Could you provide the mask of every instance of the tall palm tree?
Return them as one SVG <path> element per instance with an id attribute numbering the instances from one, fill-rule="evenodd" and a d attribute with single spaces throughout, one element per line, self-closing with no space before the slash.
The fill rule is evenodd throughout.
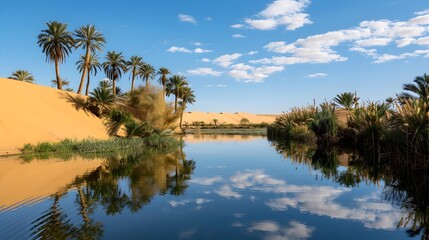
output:
<path id="1" fill-rule="evenodd" d="M 168 97 L 171 93 L 172 94 L 175 96 L 175 112 L 177 112 L 178 99 L 180 98 L 182 92 L 185 87 L 188 87 L 188 82 L 186 81 L 186 77 L 179 75 L 174 75 L 168 79 L 166 86 L 166 93 Z"/>
<path id="2" fill-rule="evenodd" d="M 25 70 L 15 70 L 17 71 L 13 72 L 9 78 L 10 79 L 21 81 L 32 83 L 35 81 L 34 78 L 31 73 Z"/>
<path id="3" fill-rule="evenodd" d="M 342 107 L 348 111 L 351 111 L 353 106 L 355 102 L 355 94 L 350 92 L 345 92 L 340 94 L 339 94 L 333 99 L 336 105 Z"/>
<path id="4" fill-rule="evenodd" d="M 132 80 L 131 87 L 131 91 L 135 90 L 134 89 L 134 83 L 136 75 L 138 78 L 138 73 L 139 69 L 143 66 L 144 62 L 143 63 L 142 57 L 136 56 L 132 56 L 129 61 L 126 62 L 127 70 L 127 71 L 131 71 L 131 82 Z"/>
<path id="5" fill-rule="evenodd" d="M 193 104 L 196 100 L 194 93 L 195 92 L 188 87 L 184 87 L 182 93 L 181 91 L 180 97 L 182 101 L 180 102 L 181 108 L 181 114 L 180 118 L 179 127 L 182 128 L 182 124 L 183 114 L 186 108 L 186 105 L 189 104 Z"/>
<path id="6" fill-rule="evenodd" d="M 61 79 L 59 69 L 59 63 L 64 63 L 66 58 L 71 52 L 74 45 L 74 40 L 71 33 L 66 30 L 67 24 L 60 23 L 55 21 L 47 22 L 48 29 L 42 30 L 38 37 L 38 42 L 39 47 L 42 47 L 42 51 L 46 54 L 46 62 L 54 61 L 55 65 L 56 76 L 57 84 L 58 89 L 62 90 Z"/>
<path id="7" fill-rule="evenodd" d="M 162 94 L 163 101 L 165 101 L 166 87 L 167 79 L 168 81 L 167 75 L 171 74 L 170 70 L 168 68 L 162 67 L 158 70 L 157 75 L 161 75 L 158 81 L 162 86 L 163 90 L 163 96 Z"/>
<path id="8" fill-rule="evenodd" d="M 84 66 L 80 82 L 77 92 L 79 95 L 82 91 L 84 80 L 86 75 L 90 70 L 91 66 L 90 64 L 91 56 L 90 58 L 91 52 L 95 55 L 95 51 L 100 51 L 106 42 L 104 37 L 102 33 L 96 31 L 95 26 L 91 25 L 83 26 L 76 30 L 74 34 L 76 39 L 76 48 L 82 47 L 86 51 L 84 59 Z M 88 91 L 86 91 L 86 95 L 88 95 Z"/>
<path id="9" fill-rule="evenodd" d="M 408 83 L 403 85 L 403 90 L 407 91 L 409 92 L 404 92 L 398 95 L 400 96 L 397 96 L 401 99 L 415 99 L 419 98 L 428 103 L 429 99 L 429 75 L 425 74 L 423 76 L 419 76 L 414 79 L 413 82 L 415 83 Z"/>
<path id="10" fill-rule="evenodd" d="M 97 74 L 97 70 L 101 70 L 101 65 L 99 61 L 99 57 L 95 54 L 89 56 L 89 61 L 90 62 L 86 63 L 86 57 L 85 55 L 81 55 L 79 60 L 76 64 L 78 65 L 77 69 L 81 72 L 85 71 L 85 68 L 88 72 L 87 77 L 87 81 L 85 94 L 87 97 L 89 92 L 90 80 L 91 72 L 94 72 L 94 76 L 98 75 Z"/>
<path id="11" fill-rule="evenodd" d="M 117 53 L 114 51 L 109 51 L 108 53 L 107 51 L 106 61 L 102 65 L 105 73 L 108 78 L 112 80 L 112 91 L 114 96 L 116 96 L 116 82 L 121 76 L 124 71 L 126 71 L 126 67 L 124 58 L 122 54 L 122 51 L 121 53 Z"/>
<path id="12" fill-rule="evenodd" d="M 140 76 L 144 79 L 146 83 L 145 88 L 145 92 L 149 91 L 148 90 L 149 84 L 149 79 L 154 79 L 156 75 L 156 71 L 154 67 L 152 65 L 148 64 L 144 64 L 140 69 Z"/>

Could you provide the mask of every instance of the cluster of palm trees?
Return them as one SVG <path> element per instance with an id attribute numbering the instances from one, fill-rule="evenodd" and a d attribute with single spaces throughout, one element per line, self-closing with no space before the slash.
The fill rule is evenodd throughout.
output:
<path id="1" fill-rule="evenodd" d="M 122 52 L 108 51 L 104 62 L 101 64 L 97 52 L 102 50 L 106 41 L 102 33 L 96 30 L 95 26 L 91 25 L 82 26 L 73 33 L 67 30 L 67 24 L 62 23 L 55 21 L 47 22 L 47 29 L 42 30 L 38 38 L 38 43 L 42 50 L 46 55 L 46 61 L 55 63 L 56 79 L 58 89 L 62 90 L 62 80 L 60 76 L 59 64 L 64 62 L 73 49 L 81 48 L 85 50 L 85 54 L 81 56 L 77 63 L 79 72 L 81 73 L 81 77 L 77 93 L 82 94 L 85 77 L 87 77 L 85 95 L 88 95 L 90 83 L 90 76 L 95 74 L 102 69 L 106 75 L 112 82 L 112 89 L 113 95 L 116 95 L 116 83 L 125 72 L 131 72 L 131 91 L 133 91 L 135 80 L 140 77 L 145 83 L 145 89 L 149 88 L 150 80 L 154 79 L 156 75 L 160 75 L 159 81 L 162 86 L 164 94 L 168 95 L 172 93 L 176 96 L 175 103 L 175 108 L 177 111 L 177 98 L 184 100 L 180 94 L 184 94 L 188 96 L 191 90 L 185 90 L 180 88 L 189 88 L 186 79 L 182 76 L 176 75 L 170 78 L 166 77 L 171 74 L 169 68 L 161 67 L 157 72 L 153 66 L 143 61 L 142 57 L 136 56 L 132 56 L 127 62 Z M 185 99 L 190 99 L 185 96 Z"/>

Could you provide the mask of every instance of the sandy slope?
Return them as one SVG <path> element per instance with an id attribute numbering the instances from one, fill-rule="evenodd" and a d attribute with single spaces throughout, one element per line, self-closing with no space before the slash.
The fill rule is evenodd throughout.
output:
<path id="1" fill-rule="evenodd" d="M 79 139 L 91 137 L 100 139 L 104 139 L 108 138 L 104 127 L 101 120 L 82 111 L 77 111 L 64 97 L 65 92 L 51 88 L 23 82 L 0 78 L 0 89 L 2 89 L 2 94 L 0 94 L 0 154 L 13 153 L 18 152 L 17 148 L 21 147 L 26 143 L 36 143 L 42 141 L 58 141 L 67 138 L 75 138 Z"/>
<path id="2" fill-rule="evenodd" d="M 261 115 L 241 112 L 233 113 L 224 113 L 226 112 L 221 113 L 199 112 L 185 112 L 183 116 L 183 123 L 193 124 L 191 122 L 203 121 L 207 124 L 211 123 L 214 124 L 213 119 L 217 119 L 218 120 L 217 124 L 240 124 L 241 119 L 246 118 L 252 123 L 260 123 L 264 122 L 269 123 L 274 122 L 276 115 L 267 115 L 269 114 Z"/>

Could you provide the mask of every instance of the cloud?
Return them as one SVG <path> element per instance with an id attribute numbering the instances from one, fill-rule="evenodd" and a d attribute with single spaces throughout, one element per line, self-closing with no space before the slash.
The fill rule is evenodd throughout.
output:
<path id="1" fill-rule="evenodd" d="M 258 53 L 258 51 L 251 51 L 247 53 L 249 54 L 247 55 L 254 55 Z"/>
<path id="2" fill-rule="evenodd" d="M 170 201 L 168 202 L 170 206 L 175 207 L 187 205 L 187 204 L 191 202 L 188 200 L 183 200 L 181 201 Z"/>
<path id="3" fill-rule="evenodd" d="M 233 62 L 234 61 L 242 56 L 242 54 L 236 53 L 232 54 L 226 54 L 219 57 L 213 60 L 213 62 L 223 67 L 227 67 L 231 65 Z"/>
<path id="4" fill-rule="evenodd" d="M 242 197 L 242 195 L 237 192 L 233 191 L 229 185 L 224 185 L 219 189 L 215 191 L 219 196 L 227 198 L 235 198 L 237 199 Z"/>
<path id="5" fill-rule="evenodd" d="M 429 9 L 425 10 L 416 12 L 413 13 L 416 15 L 425 15 L 429 14 Z"/>
<path id="6" fill-rule="evenodd" d="M 242 28 L 246 27 L 242 24 L 234 24 L 229 27 L 239 29 Z"/>
<path id="7" fill-rule="evenodd" d="M 208 21 L 213 21 L 213 18 L 211 17 L 206 17 L 205 19 Z"/>
<path id="8" fill-rule="evenodd" d="M 231 66 L 231 70 L 227 73 L 236 80 L 240 81 L 258 83 L 263 82 L 264 79 L 268 77 L 272 74 L 276 72 L 279 72 L 284 70 L 284 66 L 268 66 L 256 67 L 248 65 L 241 63 L 239 63 Z"/>
<path id="9" fill-rule="evenodd" d="M 213 202 L 213 200 L 209 199 L 199 198 L 195 200 L 195 203 L 199 205 L 201 205 L 207 203 Z"/>
<path id="10" fill-rule="evenodd" d="M 324 73 L 316 73 L 312 74 L 308 74 L 303 77 L 307 78 L 322 78 L 328 76 L 328 74 Z"/>
<path id="11" fill-rule="evenodd" d="M 258 222 L 254 224 L 253 225 L 253 226 L 248 229 L 250 232 L 255 231 L 272 232 L 276 232 L 280 230 L 280 228 L 278 224 L 274 222 L 270 221 L 260 221 L 262 222 Z"/>
<path id="12" fill-rule="evenodd" d="M 307 24 L 311 24 L 312 22 L 309 18 L 308 14 L 304 13 L 305 8 L 310 4 L 310 0 L 276 0 L 271 3 L 263 10 L 257 14 L 254 18 L 247 18 L 243 20 L 249 28 L 261 30 L 270 30 L 275 29 L 280 26 L 284 27 L 288 30 L 294 30 L 302 27 Z M 247 26 L 240 24 L 231 25 L 236 28 L 242 28 Z"/>
<path id="13" fill-rule="evenodd" d="M 169 52 L 174 52 L 172 53 L 179 52 L 192 53 L 192 51 L 183 47 L 179 47 L 173 46 L 168 49 L 166 50 Z"/>
<path id="14" fill-rule="evenodd" d="M 208 58 L 202 58 L 201 61 L 204 62 L 210 62 L 210 59 Z"/>
<path id="15" fill-rule="evenodd" d="M 169 52 L 176 53 L 176 52 L 191 53 L 203 53 L 212 52 L 212 50 L 208 50 L 200 48 L 196 48 L 193 50 L 192 50 L 182 47 L 173 46 L 166 50 Z"/>
<path id="16" fill-rule="evenodd" d="M 222 75 L 222 72 L 218 71 L 215 71 L 211 68 L 198 68 L 190 70 L 189 71 L 188 69 L 187 74 L 191 75 L 206 76 L 218 76 Z"/>
<path id="17" fill-rule="evenodd" d="M 187 15 L 180 13 L 178 16 L 179 20 L 183 22 L 187 22 L 195 24 L 197 23 L 193 16 L 189 15 Z"/>
<path id="18" fill-rule="evenodd" d="M 231 36 L 234 38 L 244 38 L 247 37 L 241 34 L 235 34 Z"/>
<path id="19" fill-rule="evenodd" d="M 284 55 L 253 60 L 249 63 L 257 64 L 286 65 L 312 63 L 323 63 L 340 62 L 348 60 L 348 58 L 338 53 L 334 48 L 346 43 L 353 45 L 349 50 L 364 54 L 375 59 L 374 63 L 378 63 L 413 56 L 408 53 L 397 56 L 387 54 L 379 53 L 375 47 L 384 47 L 394 43 L 397 47 L 401 48 L 412 44 L 417 45 L 429 45 L 429 14 L 420 16 L 404 21 L 392 21 L 388 20 L 368 21 L 361 22 L 357 27 L 328 32 L 301 38 L 289 43 L 282 41 L 270 42 L 263 47 L 268 51 Z"/>
<path id="20" fill-rule="evenodd" d="M 215 176 L 217 177 L 207 178 L 195 178 L 190 180 L 189 182 L 195 183 L 197 184 L 209 186 L 209 185 L 213 185 L 214 183 L 223 181 L 223 178 L 219 176 Z"/>

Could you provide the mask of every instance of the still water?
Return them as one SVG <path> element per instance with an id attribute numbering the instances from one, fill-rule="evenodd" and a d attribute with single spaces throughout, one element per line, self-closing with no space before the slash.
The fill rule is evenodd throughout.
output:
<path id="1" fill-rule="evenodd" d="M 412 226 L 402 227 L 404 218 L 408 213 L 400 203 L 387 199 L 383 179 L 352 181 L 353 184 L 341 184 L 334 175 L 340 176 L 349 170 L 347 157 L 340 156 L 333 167 L 333 173 L 297 158 L 291 159 L 282 154 L 265 137 L 237 136 L 187 136 L 184 147 L 171 154 L 147 154 L 127 156 L 89 157 L 70 157 L 65 160 L 59 159 L 27 160 L 14 158 L 0 159 L 0 239 L 65 239 L 70 238 L 105 239 L 403 239 L 408 237 L 406 230 Z"/>

